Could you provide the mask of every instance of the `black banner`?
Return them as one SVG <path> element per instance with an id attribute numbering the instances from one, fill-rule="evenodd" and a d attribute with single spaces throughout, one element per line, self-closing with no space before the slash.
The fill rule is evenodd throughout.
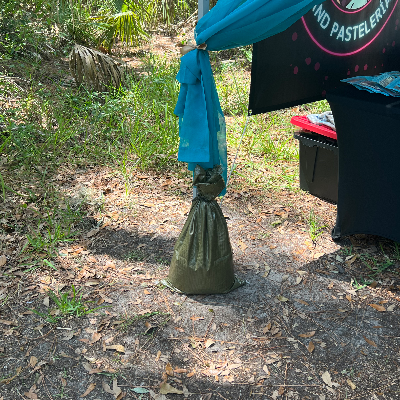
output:
<path id="1" fill-rule="evenodd" d="M 400 0 L 328 0 L 316 6 L 298 21 L 285 31 L 254 45 L 249 110 L 253 114 L 257 114 L 324 99 L 327 90 L 335 87 L 340 80 L 359 75 L 373 75 L 394 70 L 400 70 Z"/>

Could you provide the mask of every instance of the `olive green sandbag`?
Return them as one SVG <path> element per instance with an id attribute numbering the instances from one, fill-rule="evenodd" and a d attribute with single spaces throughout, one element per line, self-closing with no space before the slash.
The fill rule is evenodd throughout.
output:
<path id="1" fill-rule="evenodd" d="M 162 282 L 172 289 L 185 294 L 208 294 L 227 293 L 244 283 L 235 277 L 233 267 L 233 256 L 226 222 L 222 212 L 215 199 L 225 187 L 221 166 L 217 166 L 212 169 L 205 170 L 197 164 L 194 173 L 194 179 L 193 184 L 197 187 L 198 195 L 193 201 L 189 215 L 175 246 L 168 278 Z"/>

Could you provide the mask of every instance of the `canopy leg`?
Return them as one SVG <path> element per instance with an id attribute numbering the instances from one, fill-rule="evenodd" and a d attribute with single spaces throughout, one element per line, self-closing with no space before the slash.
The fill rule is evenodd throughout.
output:
<path id="1" fill-rule="evenodd" d="M 198 20 L 200 20 L 209 10 L 209 0 L 198 0 Z"/>
<path id="2" fill-rule="evenodd" d="M 198 20 L 200 20 L 209 10 L 209 0 L 198 0 Z M 195 185 L 193 188 L 193 198 L 194 200 L 197 196 L 197 189 Z"/>

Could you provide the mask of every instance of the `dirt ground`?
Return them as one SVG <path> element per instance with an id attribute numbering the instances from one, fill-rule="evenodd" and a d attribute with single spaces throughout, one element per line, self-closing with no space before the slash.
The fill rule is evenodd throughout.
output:
<path id="1" fill-rule="evenodd" d="M 226 295 L 186 296 L 172 292 L 159 282 L 167 276 L 174 245 L 190 209 L 191 195 L 189 180 L 150 174 L 132 176 L 133 194 L 126 197 L 123 179 L 104 168 L 95 167 L 74 172 L 61 170 L 57 178 L 58 185 L 71 200 L 78 202 L 84 196 L 94 204 L 102 201 L 101 209 L 86 216 L 82 236 L 67 247 L 61 248 L 54 264 L 57 269 L 38 269 L 27 274 L 14 257 L 12 234 L 3 237 L 8 261 L 0 268 L 0 299 L 7 299 L 0 310 L 0 399 L 159 399 L 396 399 L 400 397 L 399 311 L 398 263 L 374 273 L 376 281 L 362 289 L 351 281 L 367 275 L 367 263 L 374 258 L 380 266 L 394 247 L 394 243 L 377 237 L 357 235 L 337 244 L 329 238 L 336 210 L 334 205 L 304 193 L 283 193 L 279 195 L 247 190 L 230 190 L 221 207 L 227 219 L 237 275 L 246 281 L 246 285 Z M 78 318 L 65 318 L 52 325 L 31 310 L 54 314 L 55 304 L 48 296 L 48 289 L 64 293 L 73 285 L 82 289 L 84 302 L 104 308 Z M 327 226 L 314 244 L 310 239 L 306 218 L 311 208 L 316 209 Z"/>

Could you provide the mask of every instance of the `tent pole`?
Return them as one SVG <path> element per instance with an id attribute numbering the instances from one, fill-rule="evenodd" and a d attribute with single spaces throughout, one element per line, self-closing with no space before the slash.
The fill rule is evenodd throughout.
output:
<path id="1" fill-rule="evenodd" d="M 209 0 L 198 0 L 198 20 L 200 20 L 209 10 Z"/>
<path id="2" fill-rule="evenodd" d="M 209 0 L 198 0 L 198 20 L 200 20 L 209 10 Z M 197 197 L 197 188 L 195 185 L 193 188 L 193 199 Z"/>

